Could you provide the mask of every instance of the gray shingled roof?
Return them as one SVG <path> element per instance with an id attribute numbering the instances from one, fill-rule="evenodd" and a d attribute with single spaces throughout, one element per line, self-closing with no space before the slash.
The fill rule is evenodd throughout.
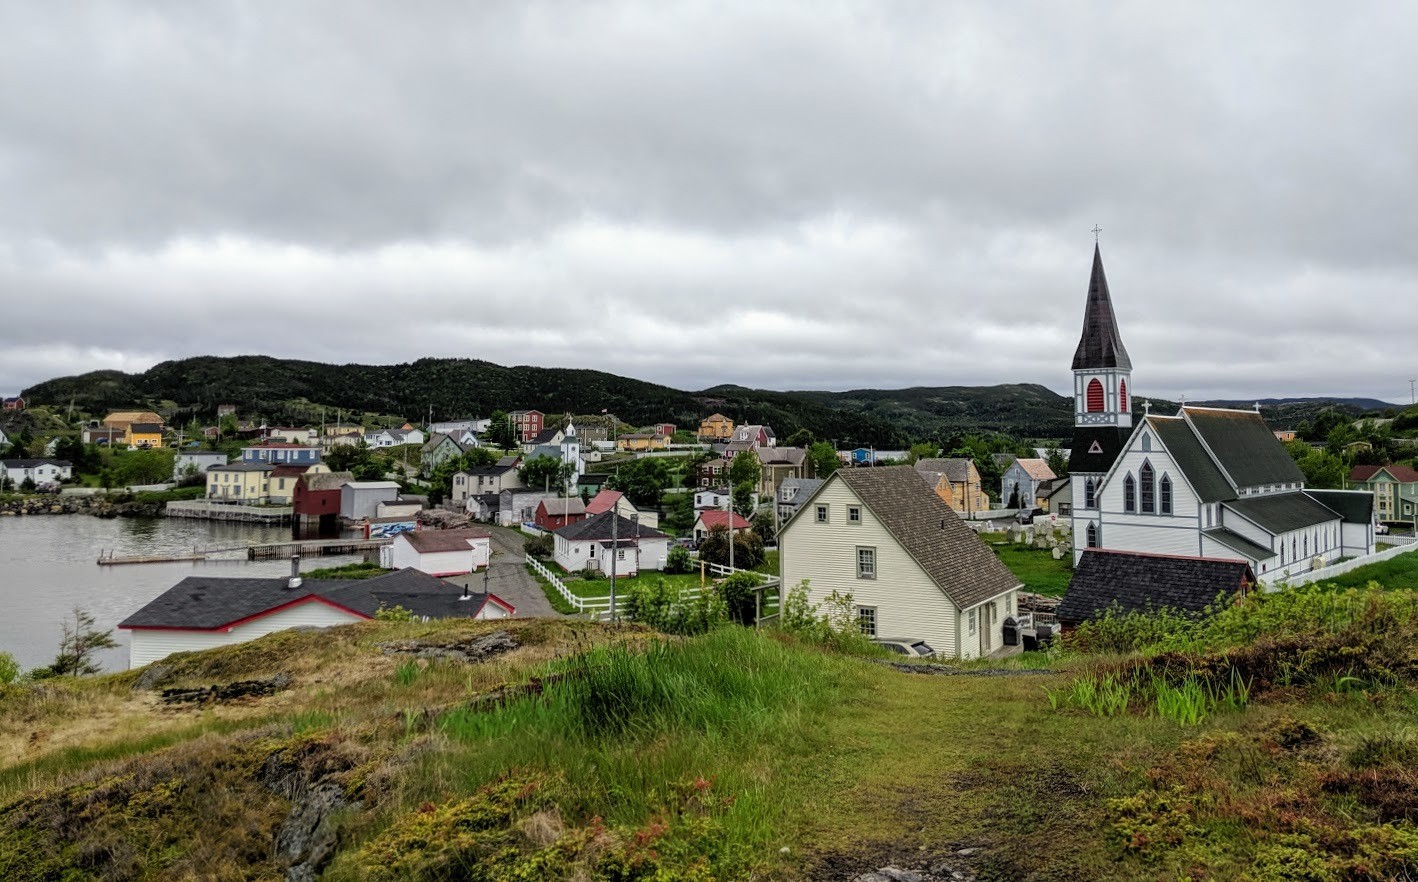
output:
<path id="1" fill-rule="evenodd" d="M 1175 418 L 1150 417 L 1145 422 L 1158 438 L 1182 471 L 1186 480 L 1202 503 L 1213 503 L 1236 498 L 1236 492 L 1184 420 Z"/>
<path id="2" fill-rule="evenodd" d="M 1021 585 L 1020 581 L 930 488 L 911 466 L 889 466 L 870 469 L 846 469 L 835 472 L 833 478 L 844 482 L 882 523 L 928 575 L 960 609 L 967 609 Z"/>
<path id="3" fill-rule="evenodd" d="M 1095 244 L 1095 250 L 1085 312 L 1082 334 L 1072 364 L 1072 369 L 1115 368 L 1130 370 L 1131 366 L 1130 359 L 1122 342 L 1112 304 L 1099 248 Z"/>
<path id="4" fill-rule="evenodd" d="M 1371 492 L 1351 490 L 1306 490 L 1305 493 L 1328 508 L 1339 514 L 1346 523 L 1369 524 L 1373 521 L 1374 496 Z"/>
<path id="5" fill-rule="evenodd" d="M 305 580 L 296 588 L 288 588 L 288 578 L 239 578 L 208 576 L 192 576 L 185 578 L 120 623 L 119 628 L 174 628 L 198 630 L 218 629 L 271 611 L 284 605 L 318 596 L 372 618 L 379 607 L 381 594 L 393 594 L 403 597 L 417 595 L 426 599 L 422 608 L 445 611 L 431 612 L 414 609 L 407 602 L 400 604 L 419 615 L 476 615 L 472 602 L 449 606 L 463 592 L 460 587 L 413 569 L 405 569 L 367 580 Z"/>
<path id="6" fill-rule="evenodd" d="M 962 458 L 926 458 L 916 461 L 915 468 L 919 471 L 945 475 L 948 481 L 952 483 L 967 483 L 969 479 L 969 467 L 972 461 Z"/>
<path id="7" fill-rule="evenodd" d="M 615 514 L 613 510 L 608 510 L 589 518 L 555 530 L 554 534 L 569 541 L 609 541 L 612 537 L 612 517 L 618 521 L 615 528 L 618 539 L 632 538 L 638 535 L 639 539 L 651 539 L 668 538 L 666 534 L 643 524 L 638 525 L 629 519 Z"/>
<path id="8" fill-rule="evenodd" d="M 1114 606 L 1122 612 L 1144 612 L 1167 608 L 1196 614 L 1217 603 L 1219 598 L 1223 602 L 1256 581 L 1249 564 L 1241 561 L 1119 552 L 1099 549 L 1089 549 L 1084 552 L 1057 613 L 1061 622 L 1070 625 L 1098 617 Z"/>
<path id="9" fill-rule="evenodd" d="M 1204 530 L 1202 534 L 1250 560 L 1262 561 L 1275 556 L 1275 552 L 1225 527 L 1218 527 Z"/>
<path id="10" fill-rule="evenodd" d="M 1231 510 L 1268 531 L 1278 534 L 1331 522 L 1340 518 L 1339 514 L 1302 492 L 1297 491 L 1257 497 L 1244 498 L 1226 502 L 1225 508 Z"/>
<path id="11" fill-rule="evenodd" d="M 1249 487 L 1304 482 L 1304 476 L 1282 443 L 1277 439 L 1257 412 L 1195 408 L 1184 408 L 1184 413 L 1193 428 L 1237 487 Z"/>

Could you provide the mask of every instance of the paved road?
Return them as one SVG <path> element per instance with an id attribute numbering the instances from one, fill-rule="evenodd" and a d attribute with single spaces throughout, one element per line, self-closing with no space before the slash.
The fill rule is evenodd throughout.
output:
<path id="1" fill-rule="evenodd" d="M 526 571 L 523 547 L 523 536 L 519 531 L 483 524 L 492 534 L 493 557 L 488 576 L 488 590 L 514 606 L 518 618 L 529 617 L 558 616 L 539 585 Z M 469 587 L 478 592 L 483 590 L 483 573 L 478 573 L 467 577 L 448 579 L 456 584 L 469 583 Z"/>

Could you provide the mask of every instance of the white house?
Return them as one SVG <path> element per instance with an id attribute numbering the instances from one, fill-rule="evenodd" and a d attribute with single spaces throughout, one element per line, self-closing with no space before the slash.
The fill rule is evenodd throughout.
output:
<path id="1" fill-rule="evenodd" d="M 696 543 L 701 542 L 715 529 L 732 529 L 735 534 L 741 534 L 751 530 L 752 526 L 749 521 L 736 513 L 731 514 L 728 510 L 706 509 L 699 511 L 692 528 L 692 535 Z"/>
<path id="2" fill-rule="evenodd" d="M 852 596 L 851 612 L 864 633 L 874 637 L 923 640 L 945 658 L 985 657 L 1001 649 L 1003 619 L 1015 614 L 1020 582 L 909 465 L 838 470 L 815 491 L 778 531 L 783 586 L 790 590 L 807 579 L 809 603 L 824 606 L 833 593 Z"/>
<path id="3" fill-rule="evenodd" d="M 192 473 L 200 475 L 205 474 L 208 468 L 215 466 L 224 466 L 230 461 L 227 454 L 214 451 L 189 450 L 178 453 L 174 460 L 174 470 L 173 477 L 175 481 L 187 476 L 189 467 L 196 470 Z"/>
<path id="4" fill-rule="evenodd" d="M 413 569 L 404 569 L 368 580 L 304 580 L 296 574 L 300 560 L 292 560 L 293 575 L 287 578 L 229 578 L 201 575 L 187 577 L 122 622 L 118 627 L 130 633 L 130 667 L 139 667 L 177 652 L 195 651 L 242 643 L 291 627 L 326 627 L 369 620 L 382 608 L 400 607 L 423 619 L 448 618 L 498 619 L 515 615 L 516 608 L 492 594 L 476 593 Z"/>
<path id="5" fill-rule="evenodd" d="M 1087 548 L 1150 554 L 1245 560 L 1262 581 L 1319 568 L 1342 556 L 1361 556 L 1373 553 L 1372 509 L 1327 492 L 1305 490 L 1303 473 L 1257 411 L 1183 406 L 1173 417 L 1147 414 L 1134 426 L 1129 390 L 1131 362 L 1120 336 L 1099 252 L 1096 247 L 1082 334 L 1073 362 L 1076 430 L 1069 463 L 1075 564 Z"/>
<path id="6" fill-rule="evenodd" d="M 668 556 L 670 537 L 652 528 L 618 515 L 612 511 L 607 511 L 554 531 L 554 561 L 567 571 L 594 569 L 610 574 L 613 564 L 618 575 L 634 575 L 641 570 L 663 570 Z"/>
<path id="7" fill-rule="evenodd" d="M 72 467 L 70 462 L 66 460 L 47 459 L 7 459 L 0 462 L 3 467 L 5 477 L 17 487 L 27 479 L 38 485 L 59 483 L 72 477 Z"/>
<path id="8" fill-rule="evenodd" d="M 441 577 L 463 575 L 488 566 L 491 552 L 491 537 L 487 532 L 473 529 L 453 530 L 421 530 L 397 534 L 392 544 L 381 550 L 381 565 L 395 569 L 412 568 L 424 573 Z"/>
<path id="9" fill-rule="evenodd" d="M 728 487 L 711 487 L 696 490 L 694 494 L 694 506 L 695 510 L 710 509 L 725 509 L 732 505 L 732 493 Z"/>

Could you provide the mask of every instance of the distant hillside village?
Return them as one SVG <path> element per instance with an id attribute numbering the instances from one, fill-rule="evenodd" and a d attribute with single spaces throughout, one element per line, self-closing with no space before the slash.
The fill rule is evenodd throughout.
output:
<path id="1" fill-rule="evenodd" d="M 839 606 L 869 636 L 958 658 L 987 656 L 1035 642 L 1113 609 L 1202 611 L 1225 597 L 1317 579 L 1412 548 L 1418 515 L 1418 410 L 1355 419 L 1333 409 L 1283 429 L 1266 425 L 1259 407 L 1158 406 L 1139 396 L 1099 252 L 1095 250 L 1072 373 L 1074 431 L 1070 439 L 1028 439 L 973 432 L 896 449 L 844 448 L 804 427 L 782 439 L 771 425 L 741 422 L 722 410 L 706 411 L 694 424 L 628 424 L 611 413 L 549 413 L 528 406 L 441 420 L 326 410 L 302 425 L 273 425 L 235 403 L 218 406 L 207 421 L 170 425 L 175 406 L 84 415 L 59 403 L 4 399 L 2 515 L 36 512 L 14 502 L 30 498 L 134 494 L 160 503 L 166 516 L 291 524 L 296 535 L 341 536 L 338 548 L 367 552 L 376 580 L 307 586 L 298 593 L 318 615 L 288 611 L 302 575 L 243 586 L 246 602 L 226 602 L 221 579 L 187 580 L 130 619 L 136 664 L 231 637 L 238 620 L 242 640 L 294 624 L 330 624 L 370 617 L 385 601 L 421 615 L 508 616 L 528 606 L 500 596 L 489 576 L 498 528 L 518 534 L 526 566 L 560 612 L 616 615 L 615 579 L 676 578 L 677 602 L 748 571 L 756 575 L 755 619 L 785 586 L 800 586 L 815 608 Z"/>

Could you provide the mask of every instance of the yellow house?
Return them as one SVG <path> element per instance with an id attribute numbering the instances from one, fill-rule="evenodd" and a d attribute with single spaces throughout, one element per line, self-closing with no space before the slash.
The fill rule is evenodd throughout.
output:
<path id="1" fill-rule="evenodd" d="M 732 439 L 735 425 L 732 420 L 719 413 L 715 413 L 701 421 L 698 433 L 699 440 L 709 442 L 727 442 Z"/>
<path id="2" fill-rule="evenodd" d="M 264 504 L 269 498 L 270 475 L 278 467 L 268 463 L 252 463 L 239 462 L 226 465 L 210 467 L 206 473 L 206 499 L 253 504 Z"/>
<path id="3" fill-rule="evenodd" d="M 279 464 L 266 478 L 266 497 L 271 504 L 283 505 L 292 504 L 295 487 L 303 475 L 330 473 L 330 468 L 322 462 L 308 465 L 295 465 Z"/>
<path id="4" fill-rule="evenodd" d="M 654 433 L 635 433 L 619 436 L 616 441 L 616 450 L 624 452 L 647 452 L 657 450 L 667 450 L 669 446 L 669 438 Z"/>
<path id="5" fill-rule="evenodd" d="M 129 423 L 125 429 L 124 441 L 129 447 L 138 448 L 153 448 L 162 447 L 164 443 L 163 426 L 159 423 Z"/>
<path id="6" fill-rule="evenodd" d="M 965 513 L 988 510 L 990 506 L 988 498 L 983 489 L 980 475 L 972 460 L 963 458 L 927 458 L 916 461 L 915 467 L 940 498 L 955 511 Z"/>

